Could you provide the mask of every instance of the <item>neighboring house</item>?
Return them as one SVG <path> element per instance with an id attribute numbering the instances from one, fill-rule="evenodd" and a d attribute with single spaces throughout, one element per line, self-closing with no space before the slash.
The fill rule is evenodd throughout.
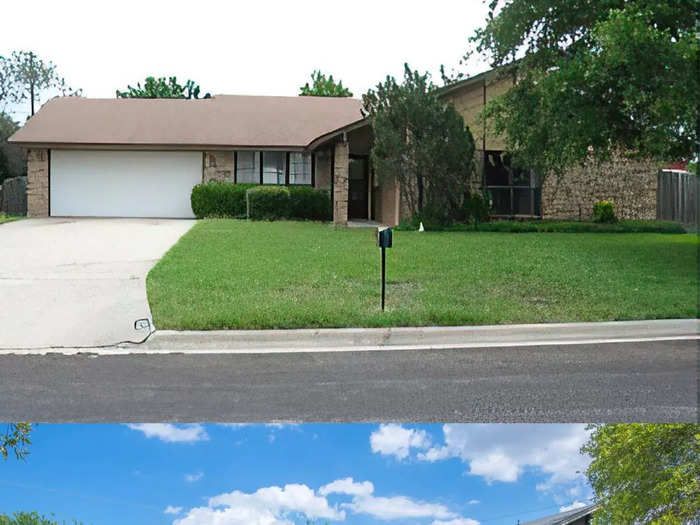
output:
<path id="1" fill-rule="evenodd" d="M 28 149 L 28 215 L 36 217 L 55 216 L 152 217 L 193 217 L 189 196 L 194 185 L 212 180 L 244 183 L 304 185 L 331 190 L 334 222 L 344 224 L 350 219 L 372 219 L 389 224 L 398 223 L 398 193 L 392 185 L 379 185 L 372 177 L 369 167 L 370 131 L 361 111 L 361 101 L 353 98 L 240 96 L 219 95 L 203 100 L 165 99 L 92 99 L 77 97 L 56 98 L 44 105 L 9 141 Z"/>
<path id="2" fill-rule="evenodd" d="M 595 511 L 597 506 L 595 504 L 559 513 L 558 514 L 541 518 L 521 524 L 519 525 L 591 525 L 593 513 Z"/>
<path id="3" fill-rule="evenodd" d="M 492 197 L 494 215 L 504 217 L 535 217 L 578 220 L 591 218 L 594 202 L 600 200 L 611 200 L 615 202 L 617 215 L 622 218 L 639 219 L 656 219 L 658 165 L 651 161 L 631 161 L 615 154 L 609 163 L 588 162 L 585 166 L 569 168 L 562 176 L 549 175 L 542 177 L 528 170 L 513 169 L 510 165 L 503 138 L 494 135 L 485 126 L 479 115 L 488 101 L 505 92 L 514 85 L 515 77 L 498 75 L 496 71 L 491 70 L 441 88 L 444 99 L 452 104 L 462 116 L 472 132 L 477 150 L 476 160 L 484 188 L 488 190 Z"/>

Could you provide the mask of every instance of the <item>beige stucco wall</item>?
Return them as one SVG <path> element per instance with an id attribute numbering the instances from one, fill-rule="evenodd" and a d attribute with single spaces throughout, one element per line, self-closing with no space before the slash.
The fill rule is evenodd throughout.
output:
<path id="1" fill-rule="evenodd" d="M 610 200 L 614 202 L 617 217 L 625 219 L 656 219 L 657 180 L 658 166 L 653 161 L 637 160 L 627 158 L 617 152 L 609 162 L 602 163 L 590 160 L 582 166 L 568 169 L 561 177 L 551 174 L 546 177 L 542 186 L 542 212 L 544 218 L 569 219 L 592 219 L 594 203 L 601 200 Z"/>
<path id="2" fill-rule="evenodd" d="M 27 215 L 30 217 L 47 217 L 49 214 L 49 157 L 50 153 L 48 149 L 27 149 Z"/>
<path id="3" fill-rule="evenodd" d="M 481 113 L 484 108 L 484 85 L 486 92 L 486 102 L 508 91 L 513 85 L 513 77 L 495 78 L 486 78 L 482 81 L 477 81 L 473 83 L 446 93 L 443 98 L 447 102 L 452 103 L 457 111 L 462 117 L 472 133 L 477 149 L 483 149 L 483 140 L 485 135 L 487 150 L 505 150 L 505 143 L 502 137 L 497 136 L 481 121 Z"/>

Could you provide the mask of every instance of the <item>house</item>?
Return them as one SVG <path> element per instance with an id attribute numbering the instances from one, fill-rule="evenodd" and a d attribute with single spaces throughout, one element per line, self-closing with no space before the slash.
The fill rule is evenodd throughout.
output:
<path id="1" fill-rule="evenodd" d="M 203 100 L 167 99 L 90 99 L 78 97 L 58 98 L 49 101 L 9 140 L 27 149 L 28 184 L 27 195 L 28 216 L 193 217 L 189 197 L 194 184 L 214 180 L 268 184 L 300 184 L 331 190 L 334 223 L 342 225 L 353 219 L 369 219 L 393 226 L 410 215 L 395 182 L 378 180 L 370 168 L 371 129 L 359 99 L 327 97 L 285 97 L 219 95 Z M 542 176 L 531 171 L 512 167 L 503 139 L 490 133 L 478 117 L 487 102 L 512 87 L 515 78 L 497 74 L 492 70 L 443 87 L 440 95 L 461 114 L 475 138 L 477 167 L 482 187 L 490 193 L 495 217 L 524 218 L 591 219 L 594 201 L 613 200 L 620 218 L 653 219 L 657 217 L 657 167 L 650 161 L 631 161 L 618 155 L 609 162 L 573 167 L 561 176 Z"/>
<path id="2" fill-rule="evenodd" d="M 218 95 L 209 99 L 92 99 L 77 97 L 56 98 L 45 104 L 9 141 L 28 149 L 28 215 L 36 217 L 57 216 L 143 217 L 194 217 L 189 201 L 193 185 L 213 180 L 243 183 L 304 185 L 331 190 L 334 222 L 343 225 L 350 219 L 372 219 L 389 224 L 398 224 L 398 193 L 392 185 L 381 185 L 373 178 L 369 168 L 370 129 L 361 111 L 362 101 L 350 98 L 246 96 Z"/>
<path id="3" fill-rule="evenodd" d="M 593 504 L 587 506 L 578 508 L 573 510 L 564 511 L 557 514 L 522 523 L 521 525 L 591 525 L 593 514 L 597 507 L 597 505 Z"/>
<path id="4" fill-rule="evenodd" d="M 591 219 L 594 201 L 611 200 L 615 203 L 617 216 L 627 219 L 655 219 L 657 215 L 657 182 L 658 166 L 652 161 L 632 161 L 617 154 L 608 162 L 600 163 L 591 161 L 580 167 L 572 167 L 560 176 L 549 174 L 543 177 L 530 170 L 514 169 L 510 164 L 503 137 L 495 136 L 487 127 L 479 116 L 486 104 L 495 97 L 504 93 L 513 86 L 517 79 L 512 74 L 503 75 L 493 69 L 448 85 L 441 90 L 444 100 L 453 104 L 472 132 L 476 147 L 476 161 L 483 187 L 490 193 L 493 203 L 492 215 L 508 218 Z"/>

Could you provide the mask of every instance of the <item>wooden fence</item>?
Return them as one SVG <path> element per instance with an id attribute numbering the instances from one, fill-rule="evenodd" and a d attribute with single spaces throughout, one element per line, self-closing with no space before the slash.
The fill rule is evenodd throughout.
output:
<path id="1" fill-rule="evenodd" d="M 677 221 L 697 232 L 698 220 L 699 179 L 697 175 L 686 172 L 661 170 L 658 175 L 657 208 L 657 219 Z"/>

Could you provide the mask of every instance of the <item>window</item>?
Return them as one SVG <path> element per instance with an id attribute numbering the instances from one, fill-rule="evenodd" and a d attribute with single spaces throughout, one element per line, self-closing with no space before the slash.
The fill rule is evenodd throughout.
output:
<path id="1" fill-rule="evenodd" d="M 294 185 L 308 185 L 312 184 L 312 159 L 310 153 L 305 153 L 294 152 L 290 153 L 289 184 Z"/>
<path id="2" fill-rule="evenodd" d="M 236 161 L 236 183 L 259 183 L 260 179 L 260 175 L 259 152 L 255 151 L 238 151 Z"/>
<path id="3" fill-rule="evenodd" d="M 286 153 L 284 152 L 272 151 L 262 151 L 263 163 L 263 184 L 274 184 L 285 185 L 285 175 Z"/>
<path id="4" fill-rule="evenodd" d="M 528 170 L 512 165 L 510 156 L 507 152 L 499 151 L 485 151 L 485 158 L 484 187 L 491 194 L 492 206 L 492 213 L 497 216 L 511 216 L 516 215 L 537 216 L 541 215 L 541 186 L 535 174 Z"/>

